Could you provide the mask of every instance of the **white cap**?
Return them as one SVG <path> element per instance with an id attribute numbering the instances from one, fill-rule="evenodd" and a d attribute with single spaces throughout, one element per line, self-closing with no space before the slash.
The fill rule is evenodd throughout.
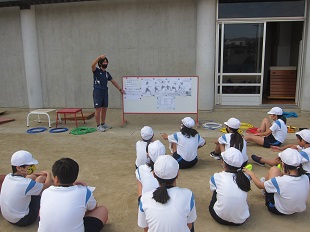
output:
<path id="1" fill-rule="evenodd" d="M 147 140 L 149 140 L 153 137 L 154 133 L 151 127 L 147 126 L 144 126 L 141 130 L 141 135 L 142 139 Z"/>
<path id="2" fill-rule="evenodd" d="M 302 130 L 296 133 L 296 135 L 300 135 L 302 139 L 308 143 L 310 143 L 310 131 L 309 129 L 306 129 Z"/>
<path id="3" fill-rule="evenodd" d="M 180 121 L 182 122 L 182 123 L 185 127 L 190 128 L 194 127 L 195 126 L 195 122 L 192 118 L 188 117 L 186 117 Z"/>
<path id="4" fill-rule="evenodd" d="M 230 118 L 227 122 L 224 122 L 224 124 L 233 129 L 239 129 L 241 124 L 241 123 L 238 119 L 234 118 Z"/>
<path id="5" fill-rule="evenodd" d="M 228 149 L 221 153 L 222 159 L 229 165 L 234 167 L 239 168 L 242 166 L 243 162 L 243 157 L 240 151 L 237 149 L 233 147 L 228 148 Z"/>
<path id="6" fill-rule="evenodd" d="M 19 150 L 12 155 L 11 160 L 11 165 L 14 166 L 31 165 L 39 164 L 37 160 L 33 158 L 32 154 L 27 151 L 23 150 Z"/>
<path id="7" fill-rule="evenodd" d="M 179 167 L 179 165 L 177 161 L 170 155 L 162 155 L 164 156 L 159 156 L 154 165 L 154 172 L 156 176 L 162 179 L 172 179 L 176 177 L 178 173 Z"/>
<path id="8" fill-rule="evenodd" d="M 267 111 L 268 114 L 277 115 L 283 115 L 283 110 L 279 107 L 273 107 L 268 113 Z"/>
<path id="9" fill-rule="evenodd" d="M 298 151 L 298 150 L 290 148 L 288 148 L 286 149 L 278 154 L 278 155 L 281 159 L 281 161 L 288 165 L 294 166 L 296 167 L 300 165 L 302 160 L 302 157 Z"/>
<path id="10" fill-rule="evenodd" d="M 151 160 L 155 163 L 155 162 L 159 156 L 167 154 L 166 153 L 166 149 L 164 145 L 158 140 L 155 141 L 149 144 L 148 149 L 148 154 Z"/>

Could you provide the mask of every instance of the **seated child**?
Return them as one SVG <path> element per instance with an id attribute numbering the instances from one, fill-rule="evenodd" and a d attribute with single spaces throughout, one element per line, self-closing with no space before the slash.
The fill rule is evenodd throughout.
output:
<path id="1" fill-rule="evenodd" d="M 229 225 L 233 226 L 242 225 L 247 219 L 250 215 L 249 211 L 249 207 L 247 203 L 247 192 L 250 191 L 250 181 L 247 176 L 243 173 L 242 169 L 243 161 L 243 157 L 240 151 L 234 147 L 230 147 L 221 153 L 221 158 L 224 171 L 217 173 L 210 177 L 210 188 L 213 194 L 209 207 L 209 211 L 212 217 L 219 223 L 225 225 Z"/>
<path id="2" fill-rule="evenodd" d="M 282 151 L 288 148 L 292 148 L 298 150 L 301 156 L 302 160 L 301 162 L 303 166 L 303 169 L 308 173 L 306 173 L 310 179 L 310 130 L 306 129 L 305 129 L 298 132 L 296 133 L 297 145 L 291 144 L 281 147 L 275 146 L 271 146 L 271 150 L 276 151 Z M 267 164 L 271 166 L 276 166 L 280 164 L 281 164 L 281 160 L 278 156 L 274 158 L 270 158 L 270 159 L 255 155 L 252 155 L 251 157 L 255 163 L 256 163 L 261 166 L 263 166 Z"/>
<path id="3" fill-rule="evenodd" d="M 12 224 L 14 225 L 23 227 L 34 223 L 38 217 L 40 206 L 41 192 L 52 184 L 51 173 L 48 171 L 43 171 L 40 173 L 33 173 L 36 164 L 38 164 L 37 160 L 33 158 L 32 154 L 25 150 L 21 150 L 14 153 L 11 158 L 12 173 L 7 174 L 3 182 L 0 197 L 1 212 L 4 218 Z"/>
<path id="4" fill-rule="evenodd" d="M 281 166 L 282 172 L 276 165 L 270 168 L 268 173 L 265 178 L 258 179 L 253 172 L 245 168 L 242 170 L 246 173 L 251 176 L 252 180 L 257 187 L 264 190 L 265 194 L 265 204 L 270 212 L 279 215 L 288 215 L 296 213 L 305 211 L 306 209 L 307 202 L 309 190 L 309 178 L 305 174 L 305 172 L 302 167 L 301 161 L 301 157 L 298 151 L 292 148 L 288 148 L 278 154 L 281 160 Z"/>
<path id="5" fill-rule="evenodd" d="M 195 122 L 191 117 L 186 117 L 181 120 L 181 125 L 180 132 L 177 132 L 168 136 L 166 133 L 163 133 L 162 136 L 165 140 L 168 140 L 171 145 L 172 152 L 174 158 L 178 161 L 180 169 L 184 169 L 193 167 L 198 161 L 198 157 L 197 156 L 198 152 L 197 150 L 205 145 L 205 141 L 193 127 L 195 126 Z"/>
<path id="6" fill-rule="evenodd" d="M 137 168 L 135 172 L 137 180 L 138 188 L 138 197 L 140 198 L 143 193 L 146 192 L 156 189 L 159 185 L 157 180 L 156 179 L 153 174 L 154 164 L 159 156 L 164 155 L 166 154 L 166 150 L 164 145 L 158 140 L 157 140 L 153 142 L 148 146 L 148 156 L 150 161 L 147 164 L 141 165 Z"/>
<path id="7" fill-rule="evenodd" d="M 149 162 L 149 158 L 148 158 L 146 149 L 151 142 L 153 142 L 154 133 L 151 127 L 147 126 L 144 126 L 141 130 L 141 136 L 142 140 L 137 141 L 136 144 L 136 160 L 135 162 L 136 168 Z"/>
<path id="8" fill-rule="evenodd" d="M 158 180 L 159 186 L 157 189 L 142 194 L 140 204 L 139 202 L 138 225 L 146 231 L 156 231 L 164 232 L 169 231 L 173 232 L 188 231 L 194 232 L 194 228 L 193 224 L 197 217 L 194 197 L 193 193 L 189 189 L 177 187 L 176 184 L 176 180 L 178 176 L 179 166 L 178 162 L 170 155 L 163 155 L 158 157 L 154 165 L 154 177 Z"/>
<path id="9" fill-rule="evenodd" d="M 90 189 L 84 183 L 76 181 L 79 171 L 79 166 L 77 162 L 69 158 L 63 158 L 56 161 L 53 165 L 52 170 L 54 177 L 54 185 L 43 191 L 41 201 L 40 218 L 38 232 L 69 232 L 74 231 L 97 232 L 101 231 L 108 218 L 108 210 L 103 206 L 97 206 L 97 203 Z"/>
<path id="10" fill-rule="evenodd" d="M 243 138 L 241 134 L 239 134 L 238 130 L 240 127 L 241 123 L 238 119 L 234 118 L 231 118 L 226 122 L 223 123 L 226 125 L 226 129 L 227 133 L 218 138 L 218 140 L 214 143 L 216 144 L 215 149 L 215 150 L 210 153 L 210 156 L 215 159 L 219 160 L 221 159 L 220 154 L 220 153 L 225 151 L 226 150 L 231 147 L 234 147 L 240 151 L 241 151 L 243 158 L 243 165 L 241 166 L 246 166 L 246 165 L 248 161 L 248 157 L 246 151 L 246 142 Z"/>
<path id="11" fill-rule="evenodd" d="M 283 112 L 281 108 L 279 107 L 274 107 L 268 112 L 269 118 L 264 118 L 259 129 L 258 129 L 256 134 L 252 135 L 245 135 L 244 137 L 245 141 L 249 142 L 247 141 L 253 142 L 257 144 L 266 148 L 270 148 L 272 146 L 280 146 L 285 141 L 287 134 L 286 118 L 283 116 Z M 270 119 L 274 121 L 271 125 L 270 120 Z"/>

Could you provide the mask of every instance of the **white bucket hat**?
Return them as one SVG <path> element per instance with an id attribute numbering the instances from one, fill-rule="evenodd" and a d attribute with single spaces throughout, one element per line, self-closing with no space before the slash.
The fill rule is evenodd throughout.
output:
<path id="1" fill-rule="evenodd" d="M 234 118 L 230 118 L 227 122 L 224 122 L 224 124 L 233 129 L 239 129 L 241 124 L 241 123 L 238 119 Z"/>
<path id="2" fill-rule="evenodd" d="M 302 130 L 296 133 L 296 135 L 300 135 L 302 139 L 308 143 L 310 143 L 310 131 L 309 129 L 306 129 Z"/>
<path id="3" fill-rule="evenodd" d="M 11 160 L 11 165 L 14 166 L 30 165 L 34 165 L 38 164 L 38 162 L 37 160 L 33 158 L 33 156 L 30 152 L 23 150 L 19 150 L 12 155 Z"/>
<path id="4" fill-rule="evenodd" d="M 148 154 L 151 160 L 155 163 L 155 162 L 159 156 L 167 154 L 166 153 L 166 149 L 164 145 L 158 140 L 155 141 L 149 144 L 148 149 Z"/>
<path id="5" fill-rule="evenodd" d="M 195 122 L 192 118 L 188 117 L 186 117 L 181 120 L 181 121 L 184 126 L 188 128 L 191 128 L 195 126 Z"/>
<path id="6" fill-rule="evenodd" d="M 177 161 L 170 155 L 164 155 L 158 157 L 154 165 L 154 172 L 156 176 L 162 179 L 166 179 L 167 180 L 175 178 L 177 176 L 179 168 L 179 165 Z"/>
<path id="7" fill-rule="evenodd" d="M 300 165 L 302 160 L 302 156 L 300 154 L 296 149 L 288 148 L 286 149 L 278 154 L 278 155 L 281 159 L 281 161 L 288 165 L 294 166 L 296 167 Z"/>
<path id="8" fill-rule="evenodd" d="M 229 165 L 234 167 L 239 168 L 242 166 L 243 162 L 243 157 L 240 151 L 237 149 L 233 147 L 228 148 L 228 149 L 221 153 L 222 159 Z"/>
<path id="9" fill-rule="evenodd" d="M 142 139 L 146 140 L 150 140 L 154 135 L 153 129 L 152 128 L 148 126 L 144 126 L 141 130 L 141 135 Z"/>
<path id="10" fill-rule="evenodd" d="M 279 107 L 274 107 L 268 112 L 267 113 L 267 114 L 276 115 L 283 115 L 283 110 Z"/>

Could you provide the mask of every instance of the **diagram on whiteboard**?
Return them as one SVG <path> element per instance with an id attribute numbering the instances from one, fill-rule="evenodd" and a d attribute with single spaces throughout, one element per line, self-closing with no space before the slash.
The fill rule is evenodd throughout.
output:
<path id="1" fill-rule="evenodd" d="M 176 77 L 162 76 L 158 77 L 142 76 L 123 77 L 123 87 L 126 93 L 123 96 L 123 101 L 124 113 L 193 113 L 197 113 L 197 103 L 198 99 L 197 95 L 198 91 L 198 77 L 193 76 L 185 77 Z"/>
<path id="2" fill-rule="evenodd" d="M 176 78 L 172 79 L 166 78 L 131 78 L 126 81 L 125 89 L 126 93 L 125 98 L 128 99 L 138 99 L 142 97 L 155 96 L 157 97 L 162 96 L 192 96 L 191 88 L 192 84 L 192 78 Z"/>

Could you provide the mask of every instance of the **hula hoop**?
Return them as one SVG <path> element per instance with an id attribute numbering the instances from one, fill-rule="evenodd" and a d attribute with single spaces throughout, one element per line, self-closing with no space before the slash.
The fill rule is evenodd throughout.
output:
<path id="1" fill-rule="evenodd" d="M 247 130 L 247 129 L 255 127 L 251 124 L 247 123 L 241 123 L 240 128 L 241 129 Z"/>
<path id="2" fill-rule="evenodd" d="M 208 122 L 203 124 L 202 123 L 203 128 L 211 130 L 220 129 L 218 128 L 222 127 L 222 124 L 213 122 Z"/>
<path id="3" fill-rule="evenodd" d="M 54 129 L 50 129 L 49 132 L 52 133 L 60 133 L 68 131 L 68 128 L 52 128 Z"/>
<path id="4" fill-rule="evenodd" d="M 27 133 L 32 134 L 40 133 L 45 131 L 48 129 L 44 127 L 36 127 L 34 128 L 29 129 L 28 128 Z"/>
<path id="5" fill-rule="evenodd" d="M 248 134 L 255 134 L 259 132 L 257 130 L 260 128 L 254 127 L 247 129 L 246 132 Z"/>
<path id="6" fill-rule="evenodd" d="M 81 135 L 89 133 L 91 133 L 97 130 L 96 128 L 84 127 L 77 127 L 79 128 L 72 129 L 70 132 L 70 134 L 77 135 Z"/>
<path id="7" fill-rule="evenodd" d="M 226 128 L 221 128 L 220 131 L 224 133 L 227 133 Z M 243 133 L 243 130 L 239 129 L 238 128 L 238 133 L 241 134 Z"/>

